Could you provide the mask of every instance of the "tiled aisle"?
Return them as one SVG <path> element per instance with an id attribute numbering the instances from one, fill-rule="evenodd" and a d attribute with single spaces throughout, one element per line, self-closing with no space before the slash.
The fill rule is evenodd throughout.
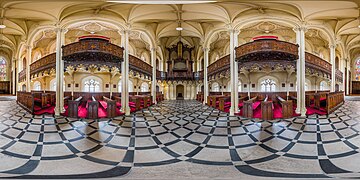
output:
<path id="1" fill-rule="evenodd" d="M 251 179 L 263 176 L 295 178 L 360 177 L 360 138 L 359 134 L 360 126 L 360 102 L 354 101 L 348 101 L 338 110 L 329 116 L 312 116 L 305 119 L 296 118 L 269 122 L 232 117 L 194 101 L 167 101 L 137 113 L 130 117 L 121 117 L 110 120 L 102 119 L 98 121 L 46 116 L 37 116 L 33 117 L 20 108 L 14 101 L 0 101 L 0 177 L 37 178 L 93 178 L 116 177 L 145 179 L 158 178 L 216 178 L 220 179 L 245 177 Z"/>

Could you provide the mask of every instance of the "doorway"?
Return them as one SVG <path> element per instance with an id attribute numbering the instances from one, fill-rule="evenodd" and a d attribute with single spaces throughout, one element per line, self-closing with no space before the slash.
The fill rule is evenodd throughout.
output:
<path id="1" fill-rule="evenodd" d="M 184 100 L 184 86 L 182 85 L 177 85 L 176 88 L 176 100 Z"/>

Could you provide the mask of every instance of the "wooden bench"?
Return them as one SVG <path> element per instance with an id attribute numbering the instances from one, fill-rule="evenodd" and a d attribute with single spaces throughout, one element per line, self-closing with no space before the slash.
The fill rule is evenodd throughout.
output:
<path id="1" fill-rule="evenodd" d="M 80 102 L 81 104 L 82 97 L 78 97 L 77 99 L 73 100 L 69 100 L 67 101 L 68 105 L 68 116 L 74 118 L 78 118 L 78 114 L 79 108 L 78 109 Z"/>
<path id="2" fill-rule="evenodd" d="M 270 99 L 268 97 L 267 95 L 263 101 L 261 101 L 261 107 L 262 119 L 265 120 L 272 120 L 273 118 L 273 108 L 274 110 L 273 102 L 268 100 Z"/>
<path id="3" fill-rule="evenodd" d="M 324 103 L 326 103 L 326 98 L 328 94 L 328 92 L 319 92 L 321 93 L 316 93 L 314 96 L 314 106 L 316 109 L 320 109 L 322 101 Z"/>
<path id="4" fill-rule="evenodd" d="M 292 100 L 285 100 L 281 97 L 280 96 L 276 96 L 279 102 L 279 103 L 282 107 L 282 117 L 285 119 L 293 117 L 293 104 Z"/>
<path id="5" fill-rule="evenodd" d="M 86 106 L 88 113 L 87 111 L 88 115 L 87 113 L 87 118 L 92 119 L 98 119 L 98 114 L 99 102 L 94 98 L 96 97 L 92 96 L 90 101 L 87 102 L 87 106 Z"/>
<path id="6" fill-rule="evenodd" d="M 103 97 L 103 101 L 101 102 L 100 103 L 102 107 L 106 110 L 107 116 L 109 118 L 117 117 L 116 116 L 116 101 L 112 100 L 111 99 L 104 96 Z M 104 102 L 106 103 L 103 103 Z"/>
<path id="7" fill-rule="evenodd" d="M 26 92 L 18 91 L 17 94 L 17 103 L 23 108 L 27 111 L 32 114 L 34 113 L 34 95 L 30 92 Z"/>
<path id="8" fill-rule="evenodd" d="M 326 108 L 327 114 L 329 114 L 333 112 L 343 104 L 344 104 L 344 92 L 332 92 L 327 94 L 326 95 Z"/>
<path id="9" fill-rule="evenodd" d="M 48 103 L 48 95 L 42 92 L 32 92 L 34 99 L 35 105 L 41 106 L 39 107 L 41 108 L 46 108 Z"/>
<path id="10" fill-rule="evenodd" d="M 243 116 L 249 118 L 253 118 L 253 112 L 260 104 L 261 103 L 257 102 L 257 98 L 259 97 L 256 96 L 246 101 L 244 101 L 243 110 Z"/>
<path id="11" fill-rule="evenodd" d="M 137 111 L 141 109 L 141 104 L 140 100 L 141 98 L 134 96 L 130 96 L 129 99 L 131 103 L 132 101 L 135 105 L 135 110 Z"/>

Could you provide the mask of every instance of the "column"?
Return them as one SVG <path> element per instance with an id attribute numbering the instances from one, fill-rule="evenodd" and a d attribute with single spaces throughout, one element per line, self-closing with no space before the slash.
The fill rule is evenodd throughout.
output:
<path id="1" fill-rule="evenodd" d="M 296 33 L 296 41 L 299 46 L 299 58 L 297 61 L 297 105 L 296 112 L 297 114 L 301 114 L 302 118 L 306 116 L 305 97 L 305 35 L 306 27 L 298 27 L 293 29 Z"/>
<path id="2" fill-rule="evenodd" d="M 65 30 L 61 28 L 57 28 L 55 29 L 56 35 L 56 98 L 55 115 L 60 115 L 63 111 L 64 113 L 64 108 L 63 104 L 64 104 L 63 100 L 64 96 L 63 92 L 64 72 L 64 63 L 62 59 L 62 44 L 63 46 L 65 40 L 64 36 L 65 34 Z"/>
<path id="3" fill-rule="evenodd" d="M 157 83 L 156 78 L 156 48 L 154 47 L 152 48 L 151 49 L 151 54 L 152 70 L 152 78 L 151 89 L 152 99 L 153 97 L 152 102 L 156 104 L 157 104 L 156 99 L 156 81 Z"/>
<path id="4" fill-rule="evenodd" d="M 329 44 L 330 52 L 330 61 L 332 65 L 331 78 L 331 92 L 335 92 L 336 78 L 336 74 L 335 59 L 335 51 L 336 45 L 332 44 L 330 46 Z"/>
<path id="5" fill-rule="evenodd" d="M 235 99 L 234 113 L 237 113 L 239 110 L 238 106 L 239 102 L 238 95 L 239 90 L 238 89 L 239 82 L 238 75 L 238 62 L 235 61 L 236 56 L 235 49 L 238 45 L 238 36 L 240 32 L 239 30 L 234 30 L 233 39 L 234 37 L 233 44 L 233 57 L 232 61 L 234 61 L 234 81 L 235 79 L 234 88 L 235 94 L 234 101 Z"/>
<path id="6" fill-rule="evenodd" d="M 12 95 L 16 95 L 16 91 L 17 81 L 16 82 L 17 72 L 16 73 L 17 69 L 16 64 L 17 66 L 16 60 L 17 59 L 13 58 L 12 63 L 12 70 L 13 68 L 12 75 L 12 81 L 11 79 L 12 83 Z"/>
<path id="7" fill-rule="evenodd" d="M 349 75 L 349 71 L 350 67 L 349 64 L 349 60 L 348 58 L 344 59 L 346 60 L 346 82 L 347 80 L 346 85 L 346 90 L 345 94 L 348 95 L 350 94 L 350 87 L 351 79 L 350 79 L 351 77 Z M 345 74 L 345 71 L 344 72 Z"/>
<path id="8" fill-rule="evenodd" d="M 207 102 L 207 98 L 209 93 L 208 86 L 208 84 L 207 69 L 209 58 L 209 50 L 211 50 L 207 47 L 205 47 L 204 49 L 203 47 L 204 55 L 204 65 L 203 69 L 204 79 L 203 85 L 204 83 L 204 100 L 203 104 L 206 104 Z"/>
<path id="9" fill-rule="evenodd" d="M 230 64 L 231 84 L 231 102 L 230 115 L 233 116 L 235 112 L 236 114 L 238 111 L 238 70 L 237 63 L 235 60 L 236 57 L 235 52 L 235 47 L 237 46 L 238 42 L 238 37 L 239 31 L 234 29 L 230 29 Z"/>
<path id="10" fill-rule="evenodd" d="M 122 42 L 121 40 L 122 45 L 124 48 L 124 60 L 121 64 L 122 84 L 121 103 L 122 107 L 121 111 L 125 113 L 126 115 L 130 115 L 129 98 L 129 90 L 128 86 L 129 76 L 129 30 L 124 30 L 126 31 L 122 31 Z"/>
<path id="11" fill-rule="evenodd" d="M 31 92 L 31 86 L 29 85 L 31 85 L 30 81 L 31 83 L 30 74 L 30 67 L 32 56 L 31 57 L 32 51 L 32 47 L 29 45 L 26 46 L 27 51 L 26 58 L 26 66 L 28 66 L 24 68 L 26 68 L 26 90 L 27 92 Z"/>

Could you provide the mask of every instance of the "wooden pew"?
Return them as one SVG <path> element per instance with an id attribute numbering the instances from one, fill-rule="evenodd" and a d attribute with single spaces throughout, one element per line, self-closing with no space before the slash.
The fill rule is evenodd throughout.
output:
<path id="1" fill-rule="evenodd" d="M 136 103 L 135 104 L 135 110 L 137 111 L 141 109 L 141 101 L 140 103 L 141 98 L 134 96 L 130 96 L 129 98 L 130 102 Z"/>
<path id="2" fill-rule="evenodd" d="M 323 102 L 327 103 L 326 102 L 326 99 L 328 92 L 322 92 L 314 94 L 314 107 L 318 109 L 320 109 L 322 101 Z"/>
<path id="3" fill-rule="evenodd" d="M 292 100 L 284 100 L 282 97 L 278 96 L 277 97 L 277 98 L 279 102 L 282 107 L 282 117 L 285 119 L 293 117 L 293 104 Z"/>
<path id="4" fill-rule="evenodd" d="M 35 91 L 32 92 L 34 99 L 35 105 L 41 106 L 39 107 L 41 108 L 46 108 L 48 103 L 48 95 L 42 92 L 33 92 Z"/>
<path id="5" fill-rule="evenodd" d="M 73 100 L 68 100 L 68 116 L 74 118 L 78 118 L 78 110 L 80 109 L 78 109 L 80 102 L 81 104 L 82 97 L 78 97 L 77 99 Z"/>
<path id="6" fill-rule="evenodd" d="M 34 113 L 34 97 L 33 97 L 34 95 L 30 92 L 26 92 L 18 91 L 17 94 L 17 103 L 23 108 L 27 111 L 32 114 Z"/>
<path id="7" fill-rule="evenodd" d="M 111 99 L 104 96 L 103 97 L 103 101 L 107 102 L 106 103 L 106 107 L 103 103 L 102 105 L 104 108 L 105 109 L 106 109 L 108 119 L 109 118 L 110 118 L 116 117 L 116 101 L 112 100 Z"/>
<path id="8" fill-rule="evenodd" d="M 327 94 L 326 95 L 326 108 L 327 114 L 329 114 L 333 112 L 343 104 L 344 104 L 344 92 L 332 92 Z"/>
<path id="9" fill-rule="evenodd" d="M 220 98 L 219 99 L 219 110 L 224 111 L 225 111 L 225 103 L 227 102 L 231 102 L 231 97 L 227 96 Z"/>
<path id="10" fill-rule="evenodd" d="M 254 102 L 256 102 L 258 97 L 256 96 L 246 101 L 244 101 L 243 110 L 243 116 L 249 118 L 253 118 L 253 113 L 254 109 L 256 109 L 259 105 L 260 104 L 255 104 L 254 106 Z"/>
<path id="11" fill-rule="evenodd" d="M 313 100 L 314 102 L 315 93 L 306 93 L 305 96 L 305 103 L 306 107 L 309 107 L 312 103 Z"/>
<path id="12" fill-rule="evenodd" d="M 99 102 L 94 98 L 96 97 L 92 96 L 90 101 L 87 104 L 87 108 L 86 106 L 88 113 L 87 111 L 88 115 L 87 113 L 87 118 L 92 119 L 96 119 L 98 118 L 98 114 Z"/>
<path id="13" fill-rule="evenodd" d="M 262 119 L 265 120 L 272 120 L 273 118 L 273 111 L 274 107 L 273 106 L 273 102 L 268 100 L 270 99 L 268 97 L 267 95 L 264 100 L 261 103 L 261 107 Z"/>

